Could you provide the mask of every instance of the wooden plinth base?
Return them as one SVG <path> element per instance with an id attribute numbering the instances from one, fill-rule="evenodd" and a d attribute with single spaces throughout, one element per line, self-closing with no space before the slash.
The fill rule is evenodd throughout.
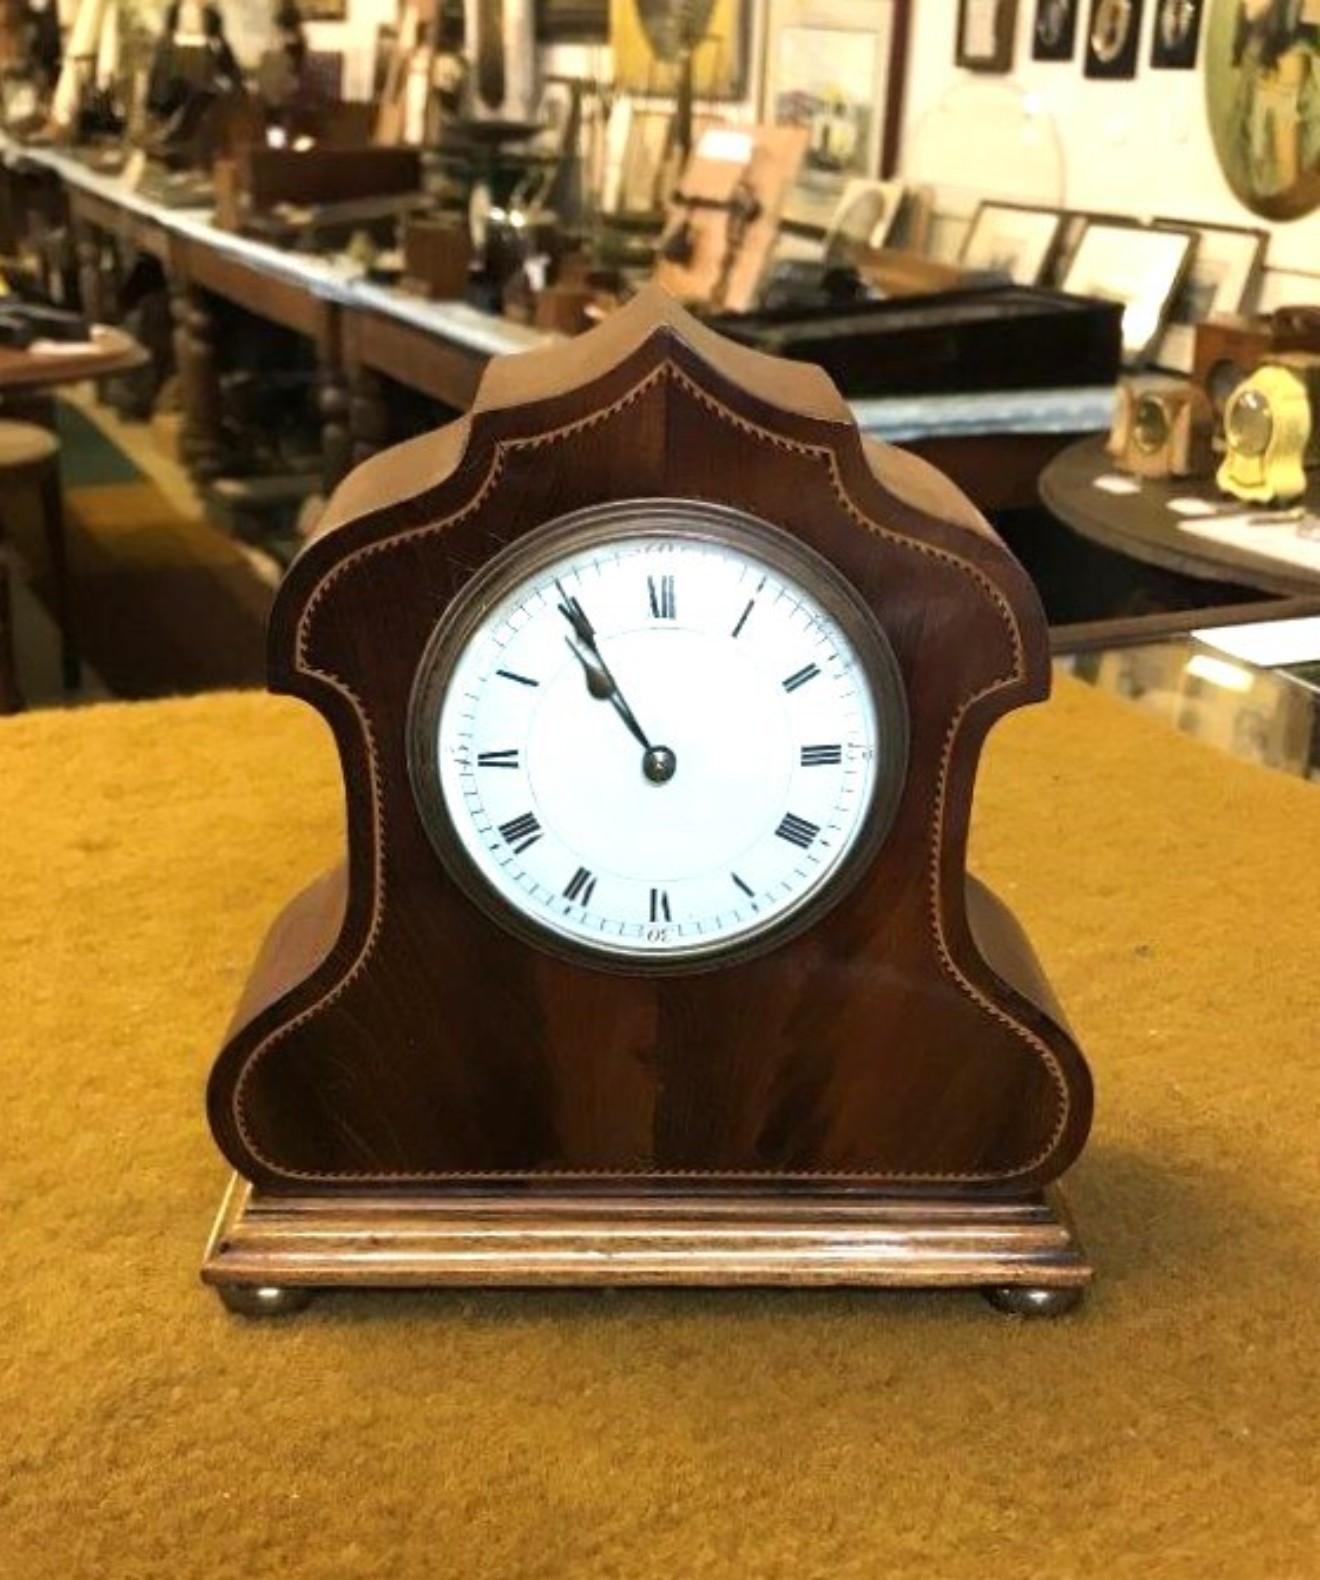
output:
<path id="1" fill-rule="evenodd" d="M 798 1198 L 762 1195 L 587 1196 L 530 1194 L 263 1196 L 235 1175 L 208 1243 L 201 1275 L 231 1308 L 251 1313 L 294 1310 L 319 1288 L 405 1286 L 765 1285 L 980 1288 L 1002 1309 L 1030 1315 L 1055 1315 L 1075 1305 L 1093 1273 L 1056 1190 L 1017 1200 L 878 1198 L 846 1193 Z"/>

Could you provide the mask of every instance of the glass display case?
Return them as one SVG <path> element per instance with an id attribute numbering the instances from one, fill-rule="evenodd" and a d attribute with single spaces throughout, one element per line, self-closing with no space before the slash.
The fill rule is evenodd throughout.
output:
<path id="1" fill-rule="evenodd" d="M 1320 616 L 1301 619 L 1259 622 L 1250 626 L 1198 629 L 1177 640 L 1088 651 L 1055 660 L 1060 671 L 1127 700 L 1184 733 L 1245 760 L 1311 780 L 1320 780 Z"/>
<path id="2" fill-rule="evenodd" d="M 991 198 L 1053 209 L 1063 205 L 1066 183 L 1065 156 L 1056 123 L 1040 96 L 1004 79 L 970 78 L 955 83 L 915 124 L 905 151 L 904 174 L 908 182 L 930 184 L 940 191 L 942 209 L 970 218 L 981 200 Z"/>

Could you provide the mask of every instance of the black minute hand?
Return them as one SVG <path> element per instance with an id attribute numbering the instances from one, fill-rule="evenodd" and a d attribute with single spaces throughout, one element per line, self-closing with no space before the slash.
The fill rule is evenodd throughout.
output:
<path id="1" fill-rule="evenodd" d="M 674 754 L 666 747 L 652 745 L 619 688 L 616 680 L 599 650 L 594 628 L 578 600 L 566 594 L 560 584 L 555 582 L 561 599 L 557 607 L 572 629 L 573 635 L 564 639 L 583 668 L 589 693 L 595 699 L 609 701 L 629 731 L 644 749 L 643 772 L 653 783 L 665 783 L 672 777 L 676 765 Z"/>
<path id="2" fill-rule="evenodd" d="M 596 641 L 594 628 L 578 600 L 566 594 L 561 584 L 557 580 L 555 584 L 560 596 L 559 611 L 568 621 L 577 637 L 594 652 L 596 648 Z"/>

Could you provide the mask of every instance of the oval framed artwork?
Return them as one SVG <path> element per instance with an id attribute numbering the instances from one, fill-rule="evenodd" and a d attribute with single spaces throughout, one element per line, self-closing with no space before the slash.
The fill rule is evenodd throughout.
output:
<path id="1" fill-rule="evenodd" d="M 1207 118 L 1221 170 L 1237 197 L 1252 211 L 1269 219 L 1297 219 L 1320 206 L 1320 3 L 1316 0 L 1213 0 L 1208 20 L 1205 60 Z"/>

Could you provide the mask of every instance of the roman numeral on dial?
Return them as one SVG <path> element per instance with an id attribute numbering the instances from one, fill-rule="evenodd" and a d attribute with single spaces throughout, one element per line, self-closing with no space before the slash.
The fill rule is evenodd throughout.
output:
<path id="1" fill-rule="evenodd" d="M 564 897 L 581 905 L 585 908 L 590 902 L 596 886 L 596 877 L 586 869 L 579 867 L 570 879 L 563 892 Z"/>
<path id="2" fill-rule="evenodd" d="M 667 574 L 658 577 L 648 576 L 648 592 L 651 616 L 660 619 L 674 619 L 676 615 L 674 576 Z"/>
<path id="3" fill-rule="evenodd" d="M 786 814 L 774 832 L 777 836 L 804 849 L 810 846 L 820 831 L 820 827 L 794 814 Z"/>
<path id="4" fill-rule="evenodd" d="M 666 891 L 653 888 L 650 891 L 650 906 L 649 919 L 652 923 L 661 922 L 668 922 L 672 920 L 669 897 Z"/>
<path id="5" fill-rule="evenodd" d="M 800 754 L 801 766 L 816 766 L 841 764 L 843 751 L 842 745 L 838 744 L 803 745 Z"/>
<path id="6" fill-rule="evenodd" d="M 540 840 L 543 831 L 537 818 L 531 813 L 527 812 L 499 826 L 499 834 L 518 855 Z"/>
<path id="7" fill-rule="evenodd" d="M 784 679 L 782 683 L 784 689 L 791 693 L 809 682 L 821 673 L 818 665 L 811 663 Z"/>
<path id="8" fill-rule="evenodd" d="M 476 760 L 479 767 L 505 768 L 516 769 L 519 765 L 519 749 L 502 749 L 479 753 Z"/>

